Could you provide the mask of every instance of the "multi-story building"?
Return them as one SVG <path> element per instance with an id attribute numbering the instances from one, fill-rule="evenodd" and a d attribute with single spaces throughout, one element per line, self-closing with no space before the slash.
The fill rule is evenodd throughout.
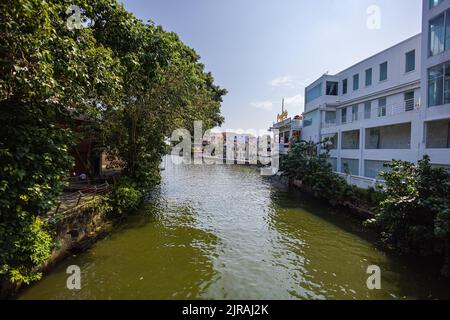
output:
<path id="1" fill-rule="evenodd" d="M 317 142 L 329 138 L 331 142 L 330 162 L 336 172 L 347 173 L 361 178 L 361 186 L 370 185 L 370 179 L 376 179 L 385 162 L 395 159 L 416 162 L 426 154 L 430 155 L 432 163 L 438 166 L 450 166 L 450 8 L 450 0 L 424 0 L 423 21 L 423 32 L 375 55 L 335 75 L 325 74 L 305 89 L 305 106 L 302 139 Z"/>
<path id="2" fill-rule="evenodd" d="M 278 150 L 280 154 L 287 154 L 289 151 L 292 144 L 300 139 L 302 126 L 302 116 L 297 115 L 292 118 L 288 117 L 289 115 L 288 111 L 284 107 L 284 98 L 282 101 L 282 113 L 277 115 L 277 123 L 274 122 L 272 127 L 270 127 L 268 131 L 273 132 L 278 134 L 275 137 L 279 146 Z"/>
<path id="3" fill-rule="evenodd" d="M 333 142 L 330 154 L 334 171 L 371 178 L 375 178 L 385 162 L 395 159 L 416 161 L 418 157 L 418 146 L 421 139 L 416 133 L 418 124 L 420 105 L 420 72 L 421 36 L 417 35 L 367 59 L 335 75 L 324 75 L 307 88 L 302 139 L 318 142 L 328 138 Z"/>
<path id="4" fill-rule="evenodd" d="M 422 37 L 422 69 L 421 73 L 422 87 L 421 93 L 422 107 L 420 111 L 423 124 L 419 133 L 423 138 L 421 148 L 421 154 L 428 154 L 435 165 L 450 166 L 450 0 L 423 0 Z"/>
<path id="5" fill-rule="evenodd" d="M 273 124 L 273 126 L 268 130 L 271 131 L 278 130 L 279 134 L 278 138 L 279 146 L 279 154 L 287 154 L 291 147 L 294 142 L 299 140 L 301 135 L 302 125 L 302 117 L 298 115 L 293 118 L 288 118 L 279 122 Z"/>

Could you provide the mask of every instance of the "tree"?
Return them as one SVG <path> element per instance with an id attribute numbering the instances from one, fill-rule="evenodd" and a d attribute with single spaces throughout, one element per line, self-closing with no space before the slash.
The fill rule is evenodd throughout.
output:
<path id="1" fill-rule="evenodd" d="M 333 173 L 331 166 L 328 162 L 328 152 L 326 149 L 320 153 L 317 147 L 326 145 L 326 141 L 318 144 L 311 142 L 301 141 L 293 146 L 287 157 L 282 163 L 282 170 L 290 177 L 301 181 L 304 187 L 310 190 L 315 196 L 329 200 L 336 201 L 341 198 L 346 188 L 346 182 Z"/>
<path id="2" fill-rule="evenodd" d="M 403 161 L 393 161 L 386 165 L 390 170 L 380 173 L 386 184 L 386 198 L 380 205 L 380 211 L 376 218 L 376 222 L 381 228 L 383 241 L 390 247 L 404 253 L 415 254 L 427 256 L 437 252 L 448 254 L 450 235 L 449 221 L 450 217 L 450 175 L 444 168 L 433 168 L 430 163 L 430 158 L 426 156 L 416 164 Z"/>
<path id="3" fill-rule="evenodd" d="M 159 162 L 164 151 L 164 138 L 177 126 L 188 126 L 192 120 L 204 120 L 208 126 L 219 125 L 223 120 L 220 111 L 221 96 L 226 92 L 214 84 L 212 76 L 205 72 L 196 52 L 182 43 L 174 33 L 169 33 L 151 23 L 145 24 L 137 19 L 114 0 L 80 0 L 68 2 L 63 0 L 5 0 L 0 3 L 0 122 L 0 277 L 7 280 L 30 282 L 40 277 L 35 271 L 50 255 L 52 247 L 52 230 L 45 222 L 45 218 L 64 184 L 63 180 L 74 163 L 68 152 L 80 139 L 105 147 L 125 165 L 125 174 L 140 188 L 145 189 L 157 182 Z M 67 27 L 68 5 L 78 5 L 85 20 L 92 22 L 88 28 L 72 29 Z M 141 193 L 130 191 L 133 200 Z"/>
<path id="4" fill-rule="evenodd" d="M 214 84 L 212 74 L 204 72 L 204 67 L 199 61 L 200 57 L 193 50 L 182 43 L 176 34 L 167 32 L 151 23 L 145 25 L 129 16 L 130 21 L 125 24 L 133 27 L 125 30 L 115 27 L 112 23 L 100 24 L 95 33 L 101 35 L 102 41 L 111 45 L 125 67 L 123 98 L 120 105 L 107 111 L 104 120 L 103 129 L 105 141 L 111 159 L 118 159 L 124 166 L 124 173 L 141 187 L 148 188 L 158 182 L 160 160 L 167 150 L 164 140 L 178 127 L 193 130 L 194 121 L 203 120 L 205 128 L 219 126 L 223 121 L 220 111 L 222 96 L 227 92 Z M 113 43 L 107 33 L 117 29 L 113 34 L 120 33 L 120 38 L 133 39 L 133 47 L 121 42 Z M 114 23 L 123 24 L 126 15 L 119 13 L 118 17 L 107 14 Z"/>

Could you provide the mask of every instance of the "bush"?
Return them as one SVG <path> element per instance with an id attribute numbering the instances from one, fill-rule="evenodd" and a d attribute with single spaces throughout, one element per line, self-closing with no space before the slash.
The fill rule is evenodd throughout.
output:
<path id="1" fill-rule="evenodd" d="M 10 104 L 0 102 L 0 118 L 3 122 L 0 128 L 0 280 L 10 280 L 28 282 L 34 278 L 40 277 L 40 275 L 33 276 L 31 271 L 39 267 L 43 260 L 51 254 L 51 245 L 46 241 L 51 237 L 47 232 L 47 227 L 43 225 L 42 220 L 52 207 L 63 186 L 62 178 L 66 175 L 73 164 L 68 152 L 71 135 L 69 131 L 54 125 L 49 121 L 40 118 L 49 115 L 57 111 L 56 107 Z"/>
<path id="2" fill-rule="evenodd" d="M 403 161 L 394 161 L 384 165 L 390 169 L 379 174 L 385 181 L 384 193 L 373 189 L 363 190 L 347 184 L 344 180 L 333 173 L 331 167 L 327 162 L 328 153 L 317 154 L 317 144 L 302 142 L 293 147 L 288 156 L 283 158 L 281 168 L 291 178 L 300 180 L 306 190 L 311 191 L 316 197 L 325 199 L 334 205 L 348 202 L 360 208 L 366 209 L 377 213 L 374 219 L 366 221 L 366 226 L 374 226 L 381 230 L 381 240 L 390 248 L 398 252 L 422 256 L 428 256 L 436 253 L 446 258 L 446 264 L 443 269 L 443 274 L 450 274 L 450 173 L 442 168 L 433 168 L 430 163 L 430 158 L 426 156 L 416 164 Z"/>
<path id="3" fill-rule="evenodd" d="M 340 177 L 334 174 L 331 166 L 328 162 L 328 153 L 318 153 L 316 144 L 302 141 L 294 145 L 287 157 L 282 158 L 281 169 L 291 178 L 302 181 L 303 185 L 317 197 L 333 201 L 339 201 L 346 197 L 346 193 L 349 189 L 345 181 Z"/>
<path id="4" fill-rule="evenodd" d="M 123 179 L 115 185 L 109 197 L 108 204 L 112 209 L 112 214 L 122 215 L 127 212 L 136 209 L 140 202 L 142 198 L 143 194 L 129 179 Z"/>
<path id="5" fill-rule="evenodd" d="M 392 170 L 380 174 L 386 182 L 386 199 L 380 203 L 379 213 L 374 221 L 382 228 L 382 240 L 390 247 L 404 253 L 410 253 L 425 256 L 438 252 L 443 255 L 445 247 L 447 250 L 450 242 L 450 196 L 450 174 L 443 168 L 432 168 L 429 157 L 425 155 L 424 159 L 415 164 L 403 161 L 393 161 L 386 165 Z"/>
<path id="6" fill-rule="evenodd" d="M 42 276 L 42 274 L 34 271 L 50 258 L 52 247 L 53 249 L 53 239 L 46 230 L 46 225 L 42 219 L 38 217 L 25 224 L 23 228 L 19 228 L 15 229 L 16 234 L 14 243 L 10 249 L 6 252 L 8 255 L 7 264 L 2 265 L 0 269 L 0 273 L 9 281 L 13 283 L 23 282 L 27 284 L 33 281 L 39 280 Z"/>

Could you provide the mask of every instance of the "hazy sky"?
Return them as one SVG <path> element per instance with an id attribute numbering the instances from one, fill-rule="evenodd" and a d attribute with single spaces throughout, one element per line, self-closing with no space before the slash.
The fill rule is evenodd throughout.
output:
<path id="1" fill-rule="evenodd" d="M 229 91 L 224 100 L 222 112 L 226 120 L 223 129 L 267 129 L 274 121 L 281 108 L 281 98 L 285 98 L 289 115 L 293 116 L 303 111 L 305 85 L 315 80 L 325 72 L 336 73 L 421 31 L 421 0 L 225 0 L 121 0 L 125 7 L 143 21 L 152 20 L 166 29 L 178 33 L 181 39 L 200 54 L 207 70 L 212 72 L 217 83 Z M 369 17 L 367 10 L 373 4 L 381 9 L 380 29 L 369 29 L 366 24 Z"/>

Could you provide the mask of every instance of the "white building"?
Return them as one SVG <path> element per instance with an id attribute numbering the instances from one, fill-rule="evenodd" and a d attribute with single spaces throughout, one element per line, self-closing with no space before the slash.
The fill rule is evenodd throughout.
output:
<path id="1" fill-rule="evenodd" d="M 422 85 L 422 98 L 421 119 L 423 119 L 423 124 L 420 128 L 419 135 L 423 137 L 420 156 L 427 153 L 431 158 L 434 164 L 448 167 L 450 164 L 450 0 L 423 0 L 422 41 L 422 69 L 421 73 Z"/>
<path id="2" fill-rule="evenodd" d="M 278 130 L 279 134 L 278 138 L 279 140 L 279 150 L 280 154 L 287 154 L 293 142 L 300 139 L 302 127 L 302 116 L 296 116 L 293 118 L 288 118 L 284 120 L 274 124 L 269 130 L 270 131 Z"/>
<path id="3" fill-rule="evenodd" d="M 324 75 L 306 88 L 306 96 L 302 139 L 318 142 L 330 137 L 334 143 L 330 155 L 330 160 L 336 172 L 347 173 L 359 178 L 352 181 L 363 187 L 371 185 L 371 179 L 376 179 L 384 163 L 394 159 L 415 162 L 428 153 L 433 164 L 441 166 L 450 166 L 450 49 L 450 0 L 424 0 L 423 35 L 419 34 L 377 54 L 335 75 Z"/>

